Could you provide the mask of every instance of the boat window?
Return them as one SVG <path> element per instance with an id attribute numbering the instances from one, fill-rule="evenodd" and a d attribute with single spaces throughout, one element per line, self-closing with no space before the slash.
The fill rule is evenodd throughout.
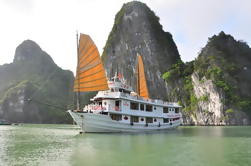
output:
<path id="1" fill-rule="evenodd" d="M 175 108 L 175 113 L 179 113 L 179 108 Z"/>
<path id="2" fill-rule="evenodd" d="M 131 116 L 131 122 L 139 122 L 139 117 L 137 116 Z"/>
<path id="3" fill-rule="evenodd" d="M 123 90 L 124 89 L 119 89 L 119 92 L 122 92 Z"/>
<path id="4" fill-rule="evenodd" d="M 102 101 L 97 104 L 102 105 Z"/>
<path id="5" fill-rule="evenodd" d="M 130 91 L 124 90 L 124 93 L 129 94 L 130 94 Z"/>
<path id="6" fill-rule="evenodd" d="M 140 104 L 140 110 L 143 111 L 144 111 L 144 104 Z"/>
<path id="7" fill-rule="evenodd" d="M 146 123 L 153 123 L 153 118 L 147 117 L 146 118 Z"/>
<path id="8" fill-rule="evenodd" d="M 168 118 L 164 118 L 163 121 L 163 123 L 169 123 L 169 119 Z"/>
<path id="9" fill-rule="evenodd" d="M 108 112 L 103 112 L 102 110 L 101 114 L 106 115 L 108 115 Z"/>
<path id="10" fill-rule="evenodd" d="M 111 119 L 114 120 L 118 121 L 122 120 L 122 115 L 114 114 L 110 114 Z"/>
<path id="11" fill-rule="evenodd" d="M 115 106 L 118 107 L 120 106 L 120 101 L 118 100 L 115 101 Z"/>
<path id="12" fill-rule="evenodd" d="M 168 113 L 169 111 L 168 107 L 163 107 L 163 113 Z"/>
<path id="13" fill-rule="evenodd" d="M 152 112 L 153 111 L 152 106 L 153 105 L 146 105 L 146 111 L 148 112 Z"/>
<path id="14" fill-rule="evenodd" d="M 130 109 L 134 110 L 138 110 L 139 108 L 139 104 L 137 103 L 131 102 L 130 105 Z"/>
<path id="15" fill-rule="evenodd" d="M 168 108 L 169 111 L 173 111 L 172 108 Z"/>

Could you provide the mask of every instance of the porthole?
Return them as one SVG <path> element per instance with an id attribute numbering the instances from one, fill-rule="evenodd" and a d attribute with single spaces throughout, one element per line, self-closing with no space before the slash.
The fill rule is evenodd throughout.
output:
<path id="1" fill-rule="evenodd" d="M 126 116 L 125 115 L 124 120 L 128 120 L 128 117 Z"/>

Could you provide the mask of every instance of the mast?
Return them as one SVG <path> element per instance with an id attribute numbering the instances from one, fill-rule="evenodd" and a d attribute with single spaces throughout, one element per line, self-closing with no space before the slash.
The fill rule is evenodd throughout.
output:
<path id="1" fill-rule="evenodd" d="M 76 34 L 77 50 L 77 68 L 76 75 L 78 75 L 79 61 L 79 45 L 78 32 Z M 77 111 L 80 111 L 80 92 L 78 89 L 76 94 L 77 96 Z M 77 80 L 77 83 L 79 87 L 80 82 L 79 84 L 79 80 Z"/>

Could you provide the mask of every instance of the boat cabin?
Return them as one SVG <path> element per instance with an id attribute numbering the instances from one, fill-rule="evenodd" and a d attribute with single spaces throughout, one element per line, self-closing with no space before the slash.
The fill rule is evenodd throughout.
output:
<path id="1" fill-rule="evenodd" d="M 138 94 L 134 92 L 131 87 L 127 85 L 120 79 L 115 78 L 108 82 L 109 90 L 103 91 L 99 91 L 97 95 L 91 100 L 93 103 L 85 107 L 84 111 L 88 112 L 101 114 L 109 116 L 113 121 L 118 121 L 123 123 L 127 123 L 133 125 L 163 125 L 167 124 L 180 123 L 180 119 L 181 115 L 180 111 L 181 107 L 177 103 L 173 103 L 165 102 L 161 100 L 157 100 L 149 99 L 138 96 Z"/>

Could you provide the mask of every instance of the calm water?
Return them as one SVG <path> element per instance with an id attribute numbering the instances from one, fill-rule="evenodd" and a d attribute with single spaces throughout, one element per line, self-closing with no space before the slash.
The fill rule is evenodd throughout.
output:
<path id="1" fill-rule="evenodd" d="M 148 165 L 159 166 L 163 165 L 186 166 L 250 166 L 251 164 L 251 127 L 183 127 L 163 133 L 142 134 L 78 134 L 79 130 L 70 125 L 24 125 L 22 126 L 0 126 L 0 165 L 6 166 L 13 165 L 40 165 L 44 166 L 49 165 L 61 165 L 59 166 L 70 165 L 93 166 L 100 165 L 104 166 L 119 165 L 123 166 L 130 165 L 144 166 Z"/>

